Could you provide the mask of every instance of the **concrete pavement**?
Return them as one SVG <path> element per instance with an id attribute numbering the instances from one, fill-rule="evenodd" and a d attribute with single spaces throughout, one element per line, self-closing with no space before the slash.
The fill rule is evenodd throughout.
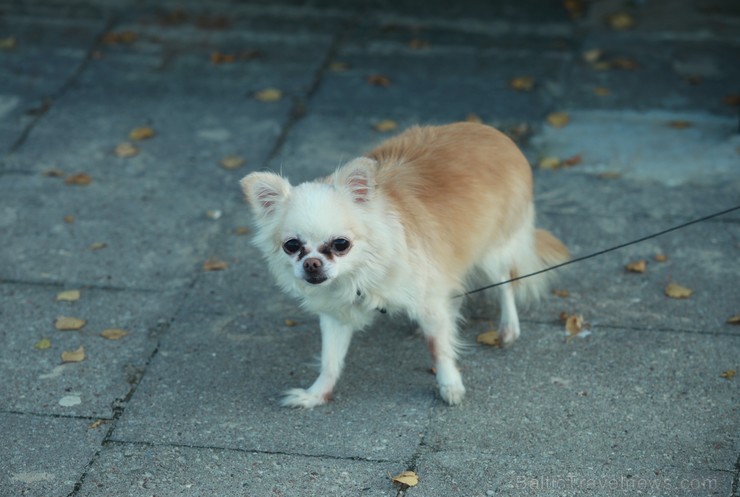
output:
<path id="1" fill-rule="evenodd" d="M 318 322 L 275 288 L 249 239 L 250 217 L 237 183 L 248 171 L 271 168 L 297 182 L 325 173 L 395 132 L 375 129 L 384 120 L 403 127 L 478 118 L 513 134 L 534 166 L 539 221 L 580 257 L 740 204 L 740 135 L 738 131 L 740 11 L 732 1 L 655 1 L 351 2 L 158 2 L 92 0 L 20 2 L 0 0 L 0 422 L 0 496 L 425 496 L 740 496 L 738 361 L 740 328 L 726 321 L 740 313 L 740 211 L 562 269 L 555 287 L 561 292 L 522 312 L 522 338 L 507 351 L 476 344 L 476 337 L 497 322 L 497 309 L 486 292 L 468 299 L 462 335 L 469 346 L 460 362 L 468 393 L 461 407 L 447 407 L 435 394 L 430 359 L 413 323 L 384 316 L 354 340 L 333 403 L 308 412 L 279 408 L 280 391 L 312 383 L 319 346 Z M 388 476 L 412 469 L 421 479 L 415 488 L 394 487 Z M 580 314 L 590 327 L 569 337 L 560 314 Z M 59 331 L 54 322 L 61 315 L 86 321 L 78 330 Z M 665 296 L 669 282 L 693 291 L 685 300 Z M 83 347 L 84 359 L 65 363 L 61 354 Z M 130 131 L 144 127 L 155 132 L 149 139 L 132 140 Z M 646 260 L 643 273 L 629 272 L 626 264 Z M 127 332 L 117 340 L 100 336 L 112 328 Z M 245 163 L 229 169 L 219 162 L 231 156 Z M 79 298 L 57 300 L 67 290 L 79 290 Z"/>

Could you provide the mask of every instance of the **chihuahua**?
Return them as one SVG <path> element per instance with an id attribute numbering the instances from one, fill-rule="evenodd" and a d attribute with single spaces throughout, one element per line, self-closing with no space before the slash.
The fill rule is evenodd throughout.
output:
<path id="1" fill-rule="evenodd" d="M 328 402 L 341 372 L 353 332 L 369 325 L 379 311 L 404 312 L 420 325 L 435 366 L 439 395 L 450 405 L 460 404 L 466 391 L 456 361 L 461 344 L 457 329 L 461 296 L 470 277 L 481 274 L 497 284 L 568 260 L 567 248 L 549 232 L 535 228 L 531 169 L 525 157 L 509 138 L 491 127 L 474 123 L 457 123 L 443 126 L 414 127 L 386 141 L 366 155 L 349 161 L 328 177 L 292 186 L 287 179 L 269 172 L 251 172 L 240 183 L 255 216 L 256 230 L 253 242 L 260 250 L 281 289 L 299 298 L 303 307 L 319 315 L 322 342 L 320 375 L 308 389 L 289 389 L 281 403 L 286 406 L 311 408 Z M 500 286 L 500 339 L 503 345 L 511 345 L 521 333 L 515 300 L 535 300 L 548 289 L 546 273 Z"/>

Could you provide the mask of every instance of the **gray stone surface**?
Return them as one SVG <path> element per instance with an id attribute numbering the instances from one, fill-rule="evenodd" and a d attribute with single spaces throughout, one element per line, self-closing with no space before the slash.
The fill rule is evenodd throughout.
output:
<path id="1" fill-rule="evenodd" d="M 738 313 L 740 210 L 559 269 L 555 288 L 570 292 L 521 309 L 521 340 L 505 351 L 476 344 L 477 335 L 492 328 L 499 318 L 493 289 L 468 298 L 461 333 L 467 345 L 460 364 L 469 394 L 460 407 L 445 407 L 435 392 L 430 360 L 414 323 L 382 315 L 354 340 L 332 403 L 310 411 L 279 408 L 280 392 L 313 382 L 320 348 L 317 320 L 276 289 L 244 228 L 251 224 L 237 181 L 251 170 L 278 170 L 296 182 L 320 176 L 392 135 L 372 128 L 381 120 L 393 119 L 399 127 L 462 120 L 471 114 L 515 134 L 534 169 L 539 224 L 560 236 L 578 258 L 738 205 L 740 186 L 737 116 L 738 9 L 732 2 L 599 0 L 591 2 L 516 1 L 459 3 L 394 1 L 162 2 L 91 0 L 21 2 L 0 0 L 0 403 L 0 496 L 386 496 L 740 496 L 737 376 L 740 330 L 725 321 Z M 137 156 L 123 159 L 112 152 L 136 126 L 152 126 L 156 136 L 136 143 Z M 590 328 L 570 340 L 560 319 L 561 312 L 582 314 Z M 81 331 L 57 331 L 53 320 L 62 314 L 87 320 Z M 409 489 L 394 486 L 387 475 L 416 470 L 420 485 Z M 579 164 L 553 171 L 537 168 L 542 157 L 577 158 Z M 614 30 L 606 20 L 614 13 L 628 13 L 636 22 L 630 30 Z M 674 300 L 663 295 L 669 281 L 693 289 L 690 299 Z M 83 345 L 87 356 L 81 363 L 62 364 L 61 353 Z M 548 125 L 546 115 L 566 111 L 571 121 L 561 129 Z M 283 91 L 280 100 L 264 103 L 254 97 L 266 87 Z M 524 75 L 533 78 L 531 91 L 514 91 L 509 82 Z M 228 171 L 218 161 L 234 154 L 247 160 L 242 167 Z M 122 328 L 130 333 L 116 342 L 99 336 L 104 328 Z M 81 289 L 77 302 L 57 302 L 58 292 Z M 93 178 L 86 187 L 64 181 L 79 171 Z M 646 273 L 628 273 L 625 264 L 645 258 Z M 224 270 L 206 271 L 208 260 L 226 262 Z M 387 77 L 387 86 L 370 84 L 372 75 Z M 51 345 L 43 351 L 35 347 L 45 337 Z"/>

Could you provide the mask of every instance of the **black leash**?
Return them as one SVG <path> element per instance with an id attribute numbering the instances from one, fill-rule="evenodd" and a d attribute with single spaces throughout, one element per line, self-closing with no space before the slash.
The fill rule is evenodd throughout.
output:
<path id="1" fill-rule="evenodd" d="M 592 258 L 655 238 L 680 229 L 721 216 L 740 209 L 740 205 L 686 222 L 676 226 L 624 243 L 583 256 L 531 273 L 513 278 L 505 281 L 492 284 L 473 290 L 469 291 L 455 297 L 461 297 L 477 293 L 503 285 L 537 275 Z"/>

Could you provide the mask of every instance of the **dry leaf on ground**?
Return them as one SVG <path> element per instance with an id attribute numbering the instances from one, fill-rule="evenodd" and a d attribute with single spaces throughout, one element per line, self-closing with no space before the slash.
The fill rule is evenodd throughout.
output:
<path id="1" fill-rule="evenodd" d="M 654 260 L 657 262 L 665 262 L 668 260 L 668 256 L 664 254 L 660 253 L 661 254 L 657 254 L 654 256 Z"/>
<path id="2" fill-rule="evenodd" d="M 75 217 L 71 215 L 66 215 L 63 217 L 63 221 L 68 224 L 71 224 L 75 222 Z"/>
<path id="3" fill-rule="evenodd" d="M 137 34 L 131 31 L 122 31 L 120 32 L 111 32 L 107 33 L 103 36 L 102 41 L 105 44 L 111 45 L 118 44 L 130 44 L 134 42 L 138 38 Z"/>
<path id="4" fill-rule="evenodd" d="M 86 358 L 84 346 L 80 346 L 79 348 L 73 351 L 66 351 L 62 352 L 61 357 L 63 363 L 73 363 L 80 362 Z"/>
<path id="5" fill-rule="evenodd" d="M 628 272 L 639 273 L 645 273 L 647 266 L 647 260 L 639 260 L 626 264 L 625 268 Z"/>
<path id="6" fill-rule="evenodd" d="M 236 169 L 244 165 L 246 161 L 243 157 L 234 155 L 225 157 L 218 162 L 224 168 L 230 170 Z"/>
<path id="7" fill-rule="evenodd" d="M 532 90 L 534 87 L 534 78 L 529 76 L 522 76 L 513 78 L 509 82 L 509 86 L 513 89 L 517 91 L 527 92 Z"/>
<path id="8" fill-rule="evenodd" d="M 92 423 L 87 427 L 90 429 L 96 429 L 103 425 L 104 424 L 106 424 L 110 422 L 109 420 L 102 419 L 98 419 Z"/>
<path id="9" fill-rule="evenodd" d="M 109 340 L 118 340 L 130 334 L 125 330 L 117 328 L 111 328 L 105 329 L 99 335 Z"/>
<path id="10" fill-rule="evenodd" d="M 603 50 L 596 48 L 582 52 L 582 60 L 589 64 L 595 64 L 601 59 L 603 54 Z"/>
<path id="11" fill-rule="evenodd" d="M 63 291 L 58 293 L 56 297 L 56 301 L 76 301 L 80 299 L 80 290 L 69 290 Z"/>
<path id="12" fill-rule="evenodd" d="M 233 232 L 235 235 L 242 236 L 246 235 L 250 233 L 250 228 L 241 226 L 239 227 L 234 228 Z"/>
<path id="13" fill-rule="evenodd" d="M 723 103 L 726 105 L 733 107 L 740 106 L 740 94 L 731 94 L 724 97 L 723 98 Z"/>
<path id="14" fill-rule="evenodd" d="M 720 374 L 721 377 L 726 379 L 728 380 L 732 380 L 736 375 L 737 371 L 734 369 L 730 370 L 727 370 Z"/>
<path id="15" fill-rule="evenodd" d="M 562 162 L 559 158 L 555 157 L 543 157 L 539 162 L 539 167 L 542 169 L 547 169 L 552 170 L 560 168 L 562 166 Z"/>
<path id="16" fill-rule="evenodd" d="M 16 38 L 12 37 L 8 37 L 4 38 L 0 38 L 0 50 L 3 50 L 7 51 L 15 49 L 17 45 L 17 41 Z"/>
<path id="17" fill-rule="evenodd" d="M 615 30 L 624 30 L 631 29 L 636 23 L 634 18 L 630 14 L 622 12 L 618 12 L 607 16 L 606 21 L 609 27 Z"/>
<path id="18" fill-rule="evenodd" d="M 547 123 L 552 126 L 556 128 L 561 128 L 565 126 L 569 123 L 570 119 L 569 114 L 565 112 L 554 112 L 549 114 L 546 118 Z"/>
<path id="19" fill-rule="evenodd" d="M 668 126 L 675 129 L 679 129 L 680 130 L 689 128 L 693 126 L 693 125 L 690 121 L 684 120 L 673 120 L 668 122 Z"/>
<path id="20" fill-rule="evenodd" d="M 611 90 L 605 87 L 597 87 L 593 89 L 594 94 L 601 97 L 608 96 L 611 94 Z"/>
<path id="21" fill-rule="evenodd" d="M 560 315 L 560 319 L 564 324 L 565 329 L 567 336 L 565 341 L 569 341 L 578 336 L 583 337 L 590 335 L 590 331 L 587 331 L 590 327 L 589 323 L 585 321 L 581 314 L 570 314 L 563 311 Z"/>
<path id="22" fill-rule="evenodd" d="M 405 471 L 400 474 L 391 477 L 391 481 L 395 484 L 401 485 L 405 485 L 409 487 L 416 486 L 419 481 L 418 475 L 412 471 Z"/>
<path id="23" fill-rule="evenodd" d="M 388 119 L 377 122 L 373 127 L 374 130 L 380 132 L 387 132 L 397 129 L 398 125 L 395 121 Z"/>
<path id="24" fill-rule="evenodd" d="M 693 293 L 692 289 L 687 288 L 676 283 L 671 282 L 666 286 L 664 291 L 666 296 L 676 299 L 685 299 L 690 297 Z"/>
<path id="25" fill-rule="evenodd" d="M 299 324 L 297 321 L 290 319 L 285 319 L 284 322 L 285 326 L 289 327 L 293 327 Z"/>
<path id="26" fill-rule="evenodd" d="M 562 298 L 565 298 L 570 296 L 570 294 L 568 290 L 560 289 L 552 289 L 552 294 Z"/>
<path id="27" fill-rule="evenodd" d="M 349 68 L 349 64 L 345 62 L 337 61 L 329 63 L 329 70 L 333 72 L 343 72 L 348 70 Z"/>
<path id="28" fill-rule="evenodd" d="M 33 348 L 39 350 L 46 350 L 50 348 L 51 346 L 51 342 L 49 339 L 45 338 L 40 340 L 34 344 Z"/>
<path id="29" fill-rule="evenodd" d="M 408 43 L 408 47 L 412 49 L 417 50 L 428 48 L 430 44 L 428 41 L 422 39 L 416 38 L 412 38 Z"/>
<path id="30" fill-rule="evenodd" d="M 228 268 L 228 262 L 220 260 L 216 258 L 212 258 L 203 263 L 203 271 L 219 271 L 224 270 Z"/>
<path id="31" fill-rule="evenodd" d="M 478 123 L 482 123 L 483 121 L 480 117 L 473 113 L 469 113 L 465 118 L 466 123 L 467 122 Z"/>
<path id="32" fill-rule="evenodd" d="M 261 102 L 277 102 L 283 98 L 283 93 L 281 90 L 274 88 L 266 88 L 255 93 L 254 98 Z"/>
<path id="33" fill-rule="evenodd" d="M 128 142 L 124 142 L 116 146 L 113 152 L 115 156 L 123 158 L 128 158 L 136 156 L 139 152 L 139 149 L 132 144 Z"/>
<path id="34" fill-rule="evenodd" d="M 476 342 L 486 345 L 496 347 L 501 347 L 501 343 L 498 334 L 496 330 L 493 329 L 481 334 L 476 337 Z"/>
<path id="35" fill-rule="evenodd" d="M 80 318 L 64 316 L 60 316 L 55 320 L 54 325 L 57 330 L 62 331 L 74 331 L 82 329 L 85 325 L 86 321 Z"/>
<path id="36" fill-rule="evenodd" d="M 729 324 L 738 325 L 740 325 L 740 314 L 739 314 L 729 317 L 726 322 Z"/>
<path id="37" fill-rule="evenodd" d="M 130 140 L 139 141 L 149 139 L 155 136 L 155 132 L 152 127 L 145 126 L 143 127 L 137 127 L 130 131 L 129 136 Z"/>
<path id="38" fill-rule="evenodd" d="M 65 184 L 71 185 L 84 186 L 91 184 L 92 180 L 91 176 L 85 173 L 79 172 L 81 173 L 76 173 L 70 176 L 65 179 Z"/>
<path id="39" fill-rule="evenodd" d="M 367 77 L 367 81 L 370 85 L 374 86 L 389 87 L 391 83 L 390 79 L 386 76 L 381 74 L 374 74 Z"/>
<path id="40" fill-rule="evenodd" d="M 217 51 L 211 52 L 210 59 L 211 63 L 215 65 L 222 64 L 226 64 L 235 62 L 237 60 L 237 56 L 233 54 L 224 54 Z"/>
<path id="41" fill-rule="evenodd" d="M 573 156 L 562 161 L 562 165 L 565 167 L 570 167 L 575 166 L 581 164 L 583 159 L 581 154 L 577 154 Z"/>

